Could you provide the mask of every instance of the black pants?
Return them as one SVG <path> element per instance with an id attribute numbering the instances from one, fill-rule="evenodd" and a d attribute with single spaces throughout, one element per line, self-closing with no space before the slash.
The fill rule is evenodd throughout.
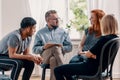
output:
<path id="1" fill-rule="evenodd" d="M 19 75 L 22 68 L 24 68 L 23 77 L 22 75 L 22 80 L 29 80 L 34 68 L 34 62 L 33 61 L 23 60 L 15 59 L 11 59 L 7 56 L 0 56 L 0 65 L 3 65 L 8 66 L 6 65 L 11 66 L 12 66 L 12 69 L 11 76 L 10 76 L 12 80 L 18 80 Z"/>
<path id="2" fill-rule="evenodd" d="M 74 80 L 72 77 L 72 76 L 77 75 L 94 75 L 97 71 L 98 70 L 96 65 L 95 67 L 94 64 L 92 64 L 87 61 L 88 62 L 75 63 L 62 65 L 55 68 L 54 71 L 56 79 L 57 80 Z"/>

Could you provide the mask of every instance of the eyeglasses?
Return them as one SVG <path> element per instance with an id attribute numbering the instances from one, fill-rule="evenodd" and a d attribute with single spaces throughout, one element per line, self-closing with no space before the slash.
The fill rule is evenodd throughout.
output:
<path id="1" fill-rule="evenodd" d="M 59 17 L 57 18 L 49 18 L 49 20 L 56 21 L 60 22 L 59 23 L 59 24 L 63 24 L 63 20 Z"/>
<path id="2" fill-rule="evenodd" d="M 50 18 L 50 20 L 56 20 L 60 21 L 61 20 L 58 16 L 58 18 L 52 18 L 54 19 Z"/>

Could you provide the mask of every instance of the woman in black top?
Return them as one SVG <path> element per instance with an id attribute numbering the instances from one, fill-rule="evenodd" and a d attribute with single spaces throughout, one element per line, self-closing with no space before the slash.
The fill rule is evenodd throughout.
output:
<path id="1" fill-rule="evenodd" d="M 110 15 L 106 15 L 106 17 L 105 15 L 101 21 L 101 27 L 102 35 L 104 36 L 101 36 L 99 41 L 88 51 L 83 54 L 88 58 L 88 61 L 86 62 L 76 63 L 72 64 L 68 64 L 57 67 L 56 67 L 54 71 L 55 73 L 56 80 L 73 80 L 71 76 L 76 75 L 92 75 L 96 73 L 97 72 L 99 63 L 101 50 L 104 44 L 108 41 L 119 36 L 117 36 L 118 30 L 118 25 L 117 20 L 113 17 L 115 16 Z M 105 55 L 104 57 L 106 57 Z"/>

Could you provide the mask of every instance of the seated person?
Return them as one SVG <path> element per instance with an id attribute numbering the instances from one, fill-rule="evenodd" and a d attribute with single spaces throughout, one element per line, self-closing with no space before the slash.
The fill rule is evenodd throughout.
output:
<path id="1" fill-rule="evenodd" d="M 99 39 L 101 35 L 101 31 L 100 27 L 101 29 L 100 22 L 100 21 L 105 14 L 103 10 L 97 9 L 95 9 L 91 11 L 91 17 L 90 18 L 91 26 L 85 30 L 85 33 L 82 38 L 80 43 L 79 48 L 78 55 L 75 55 L 70 61 L 70 63 L 74 63 L 83 61 L 87 61 L 87 58 L 83 55 L 81 54 L 85 52 L 83 51 L 87 51 L 95 45 Z"/>
<path id="2" fill-rule="evenodd" d="M 118 30 L 118 25 L 117 21 L 114 17 L 113 15 L 107 15 L 103 17 L 101 21 L 101 27 L 102 35 L 99 40 L 90 50 L 85 52 L 84 55 L 85 56 L 89 59 L 88 60 L 87 62 L 83 62 L 71 64 L 62 65 L 58 67 L 56 67 L 54 71 L 56 79 L 57 80 L 73 80 L 72 77 L 74 75 L 92 75 L 96 74 L 96 73 L 98 70 L 98 68 L 100 60 L 100 55 L 102 48 L 106 42 L 110 40 L 119 37 L 117 36 Z M 107 63 L 105 60 L 103 61 L 105 65 L 103 65 L 104 70 L 107 65 Z M 104 54 L 103 52 L 103 57 L 106 58 L 108 57 L 106 56 L 108 56 L 106 52 Z"/>
<path id="3" fill-rule="evenodd" d="M 57 19 L 59 19 L 56 11 L 54 10 L 51 10 L 47 11 L 45 15 L 45 19 L 47 23 L 45 27 L 39 30 L 36 35 L 33 48 L 33 52 L 37 54 L 41 54 L 43 58 L 43 63 L 50 64 L 50 70 L 51 74 L 50 72 L 51 76 L 50 74 L 50 80 L 56 80 L 54 76 L 54 69 L 55 67 L 63 64 L 63 57 L 64 53 L 69 52 L 72 50 L 72 46 L 71 41 L 67 33 L 61 28 L 60 28 L 58 24 L 59 24 L 59 20 Z"/>
<path id="4" fill-rule="evenodd" d="M 21 22 L 21 28 L 10 33 L 3 38 L 0 42 L 0 65 L 5 64 L 3 65 L 8 65 L 13 67 L 12 69 L 10 78 L 13 80 L 18 80 L 19 75 L 22 68 L 24 68 L 23 77 L 22 75 L 22 80 L 30 80 L 30 77 L 33 71 L 34 67 L 34 63 L 40 64 L 42 60 L 43 59 L 39 56 L 37 56 L 30 54 L 30 43 L 32 38 L 31 38 L 35 31 L 36 25 L 35 27 L 36 23 L 36 22 L 33 18 L 29 17 L 25 17 Z"/>

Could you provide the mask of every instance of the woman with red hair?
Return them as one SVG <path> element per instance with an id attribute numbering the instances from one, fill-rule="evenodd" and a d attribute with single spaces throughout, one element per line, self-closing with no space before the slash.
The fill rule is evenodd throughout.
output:
<path id="1" fill-rule="evenodd" d="M 95 45 L 99 39 L 99 38 L 101 35 L 100 21 L 105 14 L 103 10 L 97 9 L 95 9 L 91 11 L 91 15 L 90 20 L 91 26 L 86 29 L 84 34 L 81 40 L 79 47 L 78 54 L 73 57 L 70 61 L 70 63 L 74 63 L 78 62 L 87 61 L 87 59 L 83 54 Z"/>

